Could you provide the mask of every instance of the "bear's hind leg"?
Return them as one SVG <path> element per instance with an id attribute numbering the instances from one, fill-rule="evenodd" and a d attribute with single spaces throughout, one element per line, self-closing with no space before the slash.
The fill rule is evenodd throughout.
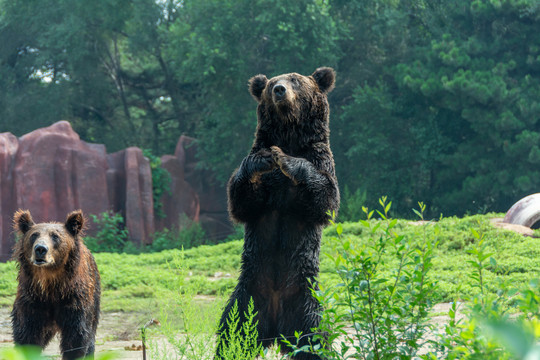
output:
<path id="1" fill-rule="evenodd" d="M 308 345 L 314 346 L 318 344 L 324 346 L 325 341 L 323 336 L 322 345 L 319 335 L 312 332 L 317 330 L 320 323 L 320 319 L 322 308 L 318 301 L 310 294 L 305 294 L 302 296 L 296 296 L 285 301 L 283 307 L 284 310 L 280 317 L 279 329 L 281 334 L 286 334 L 289 341 L 293 344 L 297 341 L 294 335 L 297 331 L 302 334 L 295 345 L 299 348 Z M 321 356 L 307 352 L 302 352 L 290 357 L 296 360 L 320 360 Z M 292 349 L 283 345 L 281 349 L 285 352 L 292 352 Z"/>

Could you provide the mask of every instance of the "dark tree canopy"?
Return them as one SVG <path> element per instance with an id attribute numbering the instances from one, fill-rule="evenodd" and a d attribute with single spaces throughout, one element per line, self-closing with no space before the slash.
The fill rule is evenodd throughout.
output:
<path id="1" fill-rule="evenodd" d="M 540 6 L 537 0 L 391 0 L 267 1 L 261 0 L 135 1 L 0 0 L 0 130 L 20 135 L 62 119 L 69 120 L 84 140 L 106 144 L 110 152 L 129 146 L 143 147 L 158 155 L 172 152 L 181 133 L 198 138 L 202 165 L 215 171 L 220 181 L 226 180 L 250 148 L 256 124 L 256 106 L 247 89 L 247 80 L 260 72 L 269 76 L 294 71 L 308 76 L 318 66 L 331 66 L 337 70 L 336 89 L 330 94 L 332 143 L 340 185 L 347 188 L 343 201 L 344 217 L 359 216 L 360 203 L 372 206 L 380 196 L 388 194 L 400 216 L 408 216 L 418 200 L 427 203 L 434 216 L 505 210 L 521 197 L 539 191 L 540 137 Z"/>

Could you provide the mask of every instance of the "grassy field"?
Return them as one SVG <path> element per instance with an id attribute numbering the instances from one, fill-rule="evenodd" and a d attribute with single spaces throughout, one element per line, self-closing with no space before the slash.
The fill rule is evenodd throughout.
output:
<path id="1" fill-rule="evenodd" d="M 387 312 L 392 323 L 385 328 L 386 321 L 379 320 L 377 336 L 381 338 L 395 338 L 400 324 L 408 324 L 415 307 L 427 305 L 423 316 L 432 323 L 429 335 L 452 352 L 450 358 L 480 358 L 499 359 L 511 353 L 485 337 L 484 327 L 475 327 L 479 319 L 474 318 L 462 325 L 453 325 L 438 339 L 434 329 L 445 326 L 457 312 L 456 304 L 461 303 L 480 305 L 481 320 L 487 313 L 505 326 L 510 338 L 518 332 L 521 339 L 532 337 L 525 329 L 539 328 L 537 300 L 532 295 L 529 307 L 520 299 L 529 291 L 538 292 L 530 280 L 540 279 L 540 238 L 528 237 L 492 226 L 491 218 L 501 218 L 501 213 L 457 218 L 446 218 L 429 222 L 414 222 L 403 220 L 370 220 L 332 225 L 325 229 L 321 251 L 320 278 L 321 287 L 339 297 L 346 290 L 362 295 L 358 290 L 362 283 L 345 285 L 337 274 L 336 259 L 343 259 L 344 249 L 365 264 L 376 262 L 379 266 L 372 283 L 380 310 L 391 304 L 392 310 Z M 97 334 L 96 353 L 106 358 L 111 351 L 117 351 L 113 358 L 133 360 L 141 356 L 125 349 L 141 341 L 141 328 L 153 318 L 162 324 L 148 330 L 150 358 L 167 358 L 170 350 L 182 355 L 177 358 L 212 359 L 215 346 L 215 333 L 224 303 L 236 284 L 242 249 L 242 239 L 217 245 L 141 254 L 94 253 L 101 274 L 102 292 L 102 314 Z M 14 262 L 0 263 L 0 322 L 0 350 L 12 347 L 8 316 L 15 297 L 17 268 Z M 425 244 L 437 244 L 429 256 L 429 270 L 424 280 L 404 281 L 391 302 L 385 304 L 388 294 L 388 286 L 408 272 L 417 272 Z M 353 318 L 348 315 L 350 308 L 333 308 L 326 303 L 324 317 L 341 316 L 341 325 L 370 326 L 366 319 L 374 319 L 365 314 L 366 307 L 358 300 Z M 398 240 L 412 257 L 407 257 L 406 266 L 402 269 L 391 245 Z M 522 315 L 529 316 L 520 329 L 506 322 L 508 311 L 515 319 Z M 435 284 L 416 302 L 413 288 L 420 284 Z M 474 261 L 478 261 L 478 250 L 482 259 L 482 287 L 475 278 Z M 538 335 L 530 342 L 525 341 L 516 353 L 529 351 L 536 343 Z M 426 350 L 425 344 L 417 338 L 407 351 Z M 47 356 L 58 356 L 58 340 L 47 349 Z M 347 276 L 357 276 L 361 268 L 354 268 Z M 377 251 L 373 244 L 387 244 Z M 384 352 L 396 348 L 397 344 L 392 343 Z M 504 299 L 498 306 L 497 295 Z M 343 261 L 340 266 L 342 277 L 344 273 Z M 356 349 L 359 354 L 370 350 Z M 432 308 L 433 303 L 446 303 Z M 366 327 L 360 334 L 368 334 Z M 396 278 L 397 268 L 401 275 Z"/>
<path id="2" fill-rule="evenodd" d="M 235 285 L 239 267 L 243 241 L 238 240 L 212 246 L 202 246 L 186 250 L 168 250 L 162 252 L 136 255 L 103 253 L 95 254 L 102 280 L 102 311 L 140 311 L 160 308 L 163 303 L 179 297 L 182 292 L 196 293 L 202 296 L 227 296 Z M 470 274 L 473 268 L 466 262 L 472 257 L 467 252 L 475 241 L 471 228 L 484 236 L 488 249 L 499 266 L 494 272 L 489 265 L 484 276 L 490 290 L 496 292 L 500 284 L 522 284 L 534 278 L 540 278 L 540 239 L 524 236 L 492 226 L 490 219 L 501 215 L 490 214 L 459 218 L 444 218 L 436 222 L 420 224 L 399 219 L 393 231 L 418 240 L 426 238 L 438 240 L 438 244 L 433 261 L 434 266 L 429 279 L 437 282 L 436 301 L 444 302 L 472 294 L 478 290 L 471 286 Z M 320 280 L 323 285 L 330 286 L 338 280 L 332 258 L 339 245 L 334 225 L 324 231 L 321 259 L 321 273 Z M 16 291 L 16 265 L 12 262 L 0 264 L 0 306 L 6 307 L 12 305 Z M 343 236 L 356 244 L 362 244 L 368 235 L 366 229 L 358 223 L 343 223 Z M 393 267 L 391 262 L 384 265 L 389 270 Z"/>

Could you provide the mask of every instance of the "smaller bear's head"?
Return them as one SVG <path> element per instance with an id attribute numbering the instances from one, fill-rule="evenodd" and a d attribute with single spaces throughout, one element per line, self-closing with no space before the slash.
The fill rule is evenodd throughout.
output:
<path id="1" fill-rule="evenodd" d="M 70 253 L 78 246 L 79 236 L 84 229 L 85 218 L 81 210 L 74 211 L 68 215 L 64 224 L 56 223 L 34 223 L 29 211 L 18 210 L 14 216 L 14 228 L 20 234 L 20 239 L 15 248 L 15 253 L 19 262 L 37 267 L 54 268 L 65 265 L 68 260 Z"/>
<path id="2" fill-rule="evenodd" d="M 295 119 L 299 119 L 300 114 L 305 114 L 307 108 L 320 102 L 320 97 L 324 95 L 324 102 L 327 95 L 334 87 L 335 79 L 335 73 L 333 69 L 328 67 L 320 67 L 310 76 L 305 76 L 295 73 L 285 74 L 268 79 L 265 75 L 260 74 L 253 77 L 249 80 L 249 89 L 251 94 L 259 104 L 266 106 L 271 111 L 276 110 L 283 118 Z"/>

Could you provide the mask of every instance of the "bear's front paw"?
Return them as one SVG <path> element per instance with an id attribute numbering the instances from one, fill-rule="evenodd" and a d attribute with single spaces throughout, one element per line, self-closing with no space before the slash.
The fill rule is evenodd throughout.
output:
<path id="1" fill-rule="evenodd" d="M 284 162 L 284 160 L 286 156 L 281 149 L 277 146 L 271 146 L 271 155 L 273 159 L 274 162 L 281 168 Z"/>
<path id="2" fill-rule="evenodd" d="M 297 181 L 291 173 L 288 164 L 287 166 L 287 161 L 290 157 L 283 152 L 278 146 L 272 146 L 271 149 L 272 157 L 274 161 L 284 175 L 291 179 L 294 185 L 296 185 L 299 183 Z"/>
<path id="3" fill-rule="evenodd" d="M 254 154 L 252 160 L 251 169 L 253 173 L 264 173 L 268 172 L 272 170 L 276 167 L 272 154 L 268 149 L 262 149 Z"/>
<path id="4" fill-rule="evenodd" d="M 249 178 L 252 183 L 256 184 L 260 183 L 261 177 L 262 175 L 271 171 L 276 167 L 271 151 L 267 149 L 261 149 L 256 153 L 247 158 L 246 167 L 249 174 Z"/>

